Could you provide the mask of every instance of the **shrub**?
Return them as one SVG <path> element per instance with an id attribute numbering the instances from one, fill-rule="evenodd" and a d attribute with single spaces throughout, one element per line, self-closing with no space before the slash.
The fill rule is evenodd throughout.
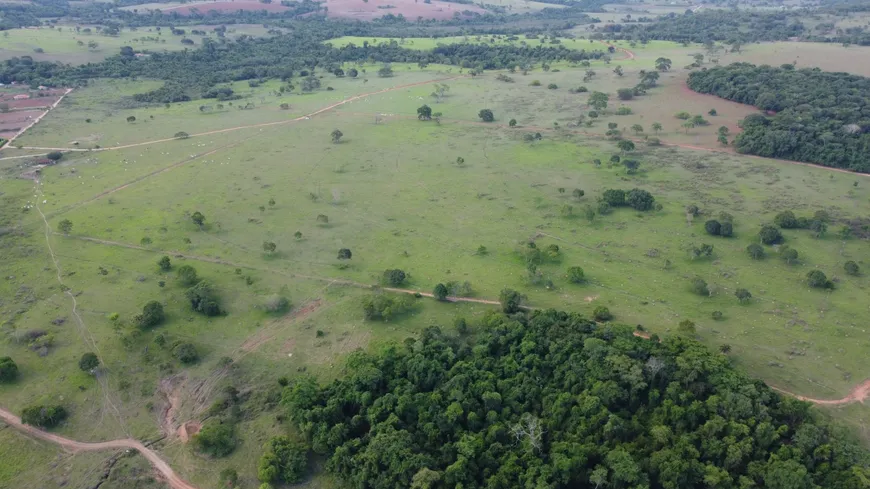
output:
<path id="1" fill-rule="evenodd" d="M 338 252 L 337 259 L 341 260 L 350 259 L 352 258 L 352 251 L 346 248 L 341 248 Z"/>
<path id="2" fill-rule="evenodd" d="M 391 318 L 401 314 L 411 309 L 413 303 L 407 297 L 396 297 L 380 294 L 363 297 L 362 303 L 364 314 L 366 320 L 378 320 L 389 321 Z"/>
<path id="3" fill-rule="evenodd" d="M 721 230 L 722 226 L 718 221 L 714 220 L 708 220 L 705 224 L 705 230 L 709 235 L 717 236 L 721 234 Z"/>
<path id="4" fill-rule="evenodd" d="M 811 270 L 807 275 L 807 282 L 810 287 L 817 288 L 829 288 L 833 285 L 828 280 L 826 276 L 822 271 L 818 270 Z"/>
<path id="5" fill-rule="evenodd" d="M 443 301 L 447 299 L 449 291 L 446 286 L 442 283 L 438 283 L 435 287 L 433 291 L 433 296 L 436 300 Z"/>
<path id="6" fill-rule="evenodd" d="M 58 151 L 52 151 L 52 152 L 47 153 L 46 158 L 55 162 L 61 160 L 63 157 L 63 153 L 62 153 Z"/>
<path id="7" fill-rule="evenodd" d="M 308 463 L 308 449 L 300 444 L 292 442 L 287 436 L 277 436 L 270 439 L 264 447 L 265 451 L 260 459 L 258 467 L 258 480 L 265 483 L 277 483 L 294 484 L 300 482 L 307 473 Z"/>
<path id="8" fill-rule="evenodd" d="M 746 249 L 747 252 L 752 259 L 759 260 L 764 258 L 765 252 L 763 247 L 756 243 L 751 243 L 753 244 L 748 245 Z"/>
<path id="9" fill-rule="evenodd" d="M 558 88 L 557 84 L 553 83 L 549 83 L 551 84 L 548 84 L 547 88 L 553 90 L 558 89 Z"/>
<path id="10" fill-rule="evenodd" d="M 159 268 L 163 271 L 167 271 L 171 269 L 171 262 L 169 256 L 163 256 L 157 261 Z"/>
<path id="11" fill-rule="evenodd" d="M 263 307 L 267 312 L 274 313 L 279 313 L 287 310 L 290 306 L 290 301 L 286 297 L 276 294 L 274 294 L 269 296 L 264 300 Z"/>
<path id="12" fill-rule="evenodd" d="M 82 355 L 79 362 L 79 367 L 83 372 L 91 373 L 100 365 L 100 361 L 96 354 L 89 352 Z"/>
<path id="13" fill-rule="evenodd" d="M 480 110 L 478 115 L 480 119 L 484 122 L 493 122 L 494 120 L 494 116 L 493 112 L 489 109 L 484 109 Z"/>
<path id="14" fill-rule="evenodd" d="M 530 84 L 530 86 L 540 86 L 542 85 L 540 81 L 538 80 L 533 80 Z"/>
<path id="15" fill-rule="evenodd" d="M 730 221 L 726 222 L 721 222 L 720 227 L 719 235 L 722 237 L 729 237 L 733 236 L 733 224 Z"/>
<path id="16" fill-rule="evenodd" d="M 615 111 L 615 115 L 620 116 L 628 115 L 632 114 L 632 112 L 631 108 L 627 107 L 620 107 Z"/>
<path id="17" fill-rule="evenodd" d="M 624 190 L 616 189 L 607 189 L 602 195 L 601 200 L 606 203 L 613 207 L 617 207 L 625 205 L 625 199 L 626 195 Z"/>
<path id="18" fill-rule="evenodd" d="M 193 440 L 195 447 L 201 452 L 216 457 L 220 457 L 228 455 L 235 449 L 237 442 L 234 431 L 234 425 L 228 421 L 212 418 L 205 422 L 199 432 L 195 435 Z"/>
<path id="19" fill-rule="evenodd" d="M 406 278 L 405 272 L 399 269 L 389 269 L 384 271 L 383 276 L 383 282 L 388 285 L 395 287 L 401 286 Z"/>
<path id="20" fill-rule="evenodd" d="M 42 405 L 26 407 L 22 412 L 21 419 L 22 423 L 44 428 L 51 428 L 56 426 L 67 417 L 68 414 L 63 406 L 57 405 L 50 406 Z"/>
<path id="21" fill-rule="evenodd" d="M 734 295 L 738 298 L 739 302 L 744 303 L 748 302 L 752 297 L 752 295 L 747 289 L 743 288 L 737 288 Z"/>
<path id="22" fill-rule="evenodd" d="M 769 245 L 777 244 L 783 241 L 783 237 L 780 231 L 776 228 L 772 226 L 768 225 L 763 225 L 759 233 L 759 237 L 760 241 L 764 244 Z"/>
<path id="23" fill-rule="evenodd" d="M 691 114 L 688 113 L 688 112 L 683 111 L 676 113 L 675 116 L 678 119 L 683 120 L 687 120 L 691 118 Z"/>
<path id="24" fill-rule="evenodd" d="M 718 321 L 723 319 L 724 317 L 723 313 L 720 311 L 713 311 L 711 317 L 712 315 L 712 319 Z"/>
<path id="25" fill-rule="evenodd" d="M 691 287 L 692 291 L 699 295 L 708 296 L 710 295 L 708 285 L 705 280 L 697 276 L 692 282 Z"/>
<path id="26" fill-rule="evenodd" d="M 223 313 L 220 307 L 216 296 L 211 285 L 207 281 L 202 281 L 185 291 L 185 297 L 189 300 L 193 310 L 207 316 L 217 316 Z"/>
<path id="27" fill-rule="evenodd" d="M 499 299 L 503 312 L 510 314 L 517 312 L 521 309 L 523 298 L 521 294 L 515 290 L 505 288 L 500 293 Z"/>
<path id="28" fill-rule="evenodd" d="M 176 359 L 177 359 L 184 364 L 193 364 L 199 360 L 198 353 L 194 345 L 190 343 L 181 343 L 174 347 L 173 352 L 172 352 Z"/>
<path id="29" fill-rule="evenodd" d="M 18 374 L 18 368 L 14 361 L 13 361 L 11 357 L 6 356 L 4 357 L 0 357 L 0 383 L 8 383 L 13 381 L 17 378 Z"/>
<path id="30" fill-rule="evenodd" d="M 239 482 L 239 478 L 238 474 L 236 470 L 232 468 L 225 468 L 220 472 L 219 479 L 219 486 L 223 489 L 232 489 L 237 487 Z"/>
<path id="31" fill-rule="evenodd" d="M 645 211 L 649 210 L 653 207 L 655 199 L 648 191 L 635 188 L 628 192 L 625 200 L 626 204 L 639 211 Z"/>
<path id="32" fill-rule="evenodd" d="M 852 261 L 847 261 L 844 265 L 844 269 L 846 273 L 850 275 L 855 276 L 859 275 L 860 271 L 859 267 L 856 262 Z"/>
<path id="33" fill-rule="evenodd" d="M 621 88 L 623 89 L 618 89 L 617 94 L 618 98 L 621 100 L 631 100 L 634 96 L 634 92 L 632 89 L 626 88 Z"/>
<path id="34" fill-rule="evenodd" d="M 774 217 L 774 223 L 779 227 L 785 229 L 793 229 L 799 227 L 799 222 L 792 211 L 787 210 L 779 213 Z"/>
<path id="35" fill-rule="evenodd" d="M 613 317 L 613 316 L 607 307 L 603 306 L 597 306 L 593 311 L 593 318 L 597 321 L 601 322 L 606 321 L 610 321 Z"/>
<path id="36" fill-rule="evenodd" d="M 696 334 L 696 327 L 695 323 L 687 319 L 680 322 L 678 326 L 678 331 L 682 334 L 692 336 Z"/>

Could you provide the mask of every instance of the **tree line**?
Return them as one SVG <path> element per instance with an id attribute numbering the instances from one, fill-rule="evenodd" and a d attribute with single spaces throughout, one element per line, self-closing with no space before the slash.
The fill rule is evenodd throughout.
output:
<path id="1" fill-rule="evenodd" d="M 741 124 L 743 130 L 733 141 L 738 152 L 768 157 L 789 159 L 860 172 L 870 172 L 870 124 L 866 115 L 870 112 L 870 78 L 844 73 L 825 72 L 816 68 L 795 70 L 791 64 L 779 67 L 757 66 L 746 63 L 736 63 L 731 65 L 711 68 L 690 73 L 687 84 L 692 90 L 755 106 L 771 115 L 754 114 L 746 117 Z"/>
<path id="2" fill-rule="evenodd" d="M 437 489 L 450 487 L 506 489 L 519 487 L 676 488 L 683 487 L 797 489 L 825 487 L 848 489 L 862 487 L 869 474 L 867 454 L 837 428 L 827 426 L 814 416 L 807 403 L 783 397 L 733 368 L 725 355 L 711 352 L 698 342 L 678 336 L 652 341 L 634 337 L 629 327 L 597 323 L 579 315 L 552 310 L 523 313 L 513 309 L 507 314 L 493 312 L 483 319 L 479 335 L 451 334 L 430 326 L 420 336 L 372 354 L 359 352 L 349 356 L 345 376 L 322 387 L 312 378 L 302 378 L 284 388 L 283 404 L 313 452 L 327 458 L 325 468 L 349 487 L 371 489 L 403 487 Z"/>

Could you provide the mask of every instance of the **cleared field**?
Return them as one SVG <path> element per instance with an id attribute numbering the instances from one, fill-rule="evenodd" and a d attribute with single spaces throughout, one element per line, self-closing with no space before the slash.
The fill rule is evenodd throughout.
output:
<path id="1" fill-rule="evenodd" d="M 390 14 L 395 15 L 402 15 L 407 19 L 415 20 L 419 18 L 444 20 L 452 18 L 456 15 L 462 16 L 462 12 L 486 13 L 484 9 L 479 6 L 453 3 L 436 0 L 426 3 L 413 0 L 370 0 L 366 1 L 358 0 L 326 0 L 323 4 L 328 10 L 327 16 L 334 18 L 347 18 L 359 20 L 370 20 Z"/>
<path id="2" fill-rule="evenodd" d="M 669 335 L 683 318 L 697 322 L 699 340 L 713 347 L 729 343 L 734 361 L 775 386 L 818 398 L 840 398 L 867 376 L 867 273 L 851 277 L 842 272 L 845 260 L 868 263 L 866 241 L 835 237 L 839 221 L 868 215 L 865 177 L 756 158 L 639 144 L 631 156 L 641 162 L 638 174 L 607 163 L 620 149 L 600 135 L 610 121 L 622 128 L 661 120 L 663 142 L 716 148 L 715 131 L 754 110 L 683 92 L 684 60 L 673 54 L 674 66 L 646 96 L 625 103 L 635 114 L 616 117 L 616 89 L 635 85 L 640 69 L 649 70 L 666 45 L 652 45 L 633 61 L 596 64 L 590 82 L 581 82 L 586 70 L 562 64 L 502 83 L 493 73 L 444 81 L 450 88 L 439 103 L 429 82 L 457 76 L 459 69 L 396 65 L 394 78 L 374 77 L 379 65 L 367 65 L 357 80 L 324 75 L 321 90 L 309 95 L 274 96 L 277 85 L 234 85 L 256 108 L 218 110 L 212 101 L 130 109 L 124 97 L 159 85 L 159 81 L 101 82 L 75 92 L 20 141 L 28 146 L 126 144 L 268 122 L 287 122 L 116 150 L 67 155 L 58 165 L 44 169 L 38 183 L 16 178 L 22 168 L 5 166 L 0 224 L 17 229 L 0 237 L 5 250 L 0 288 L 7 341 L 0 343 L 0 356 L 12 355 L 23 373 L 17 384 L 0 386 L 4 406 L 15 411 L 35 402 L 64 400 L 72 417 L 58 432 L 82 440 L 169 435 L 158 448 L 182 476 L 203 487 L 215 487 L 219 470 L 232 465 L 253 488 L 260 447 L 268 437 L 287 429 L 277 421 L 276 378 L 310 372 L 325 380 L 341 374 L 342 359 L 350 352 L 402 340 L 428 325 L 448 326 L 461 315 L 476 328 L 491 305 L 418 300 L 412 312 L 384 323 L 364 321 L 360 300 L 389 267 L 407 271 L 407 288 L 429 293 L 438 282 L 469 281 L 475 298 L 495 299 L 504 286 L 522 290 L 533 307 L 555 307 L 589 314 L 598 305 L 608 306 L 620 323 L 641 324 L 650 332 Z M 227 384 L 248 391 L 238 432 L 242 443 L 229 458 L 214 460 L 195 455 L 176 433 L 183 423 L 200 420 Z M 788 266 L 771 247 L 765 260 L 753 261 L 745 252 L 761 225 L 786 208 L 805 216 L 824 209 L 833 217 L 829 235 L 814 239 L 807 231 L 785 230 L 786 244 L 799 251 L 800 263 Z M 214 286 L 228 315 L 210 318 L 192 312 L 174 270 L 188 263 Z M 643 213 L 621 208 L 587 221 L 583 213 L 607 188 L 650 190 L 662 208 Z M 541 281 L 533 284 L 520 253 L 529 243 L 560 246 L 558 257 L 540 264 Z M 610 107 L 588 128 L 574 125 L 587 111 L 588 93 L 567 92 L 581 85 L 610 94 Z M 152 330 L 138 330 L 130 321 L 149 299 L 164 303 L 168 320 Z M 735 238 L 706 236 L 703 222 L 725 211 L 734 216 Z M 863 404 L 831 409 L 861 434 L 869 413 Z M 684 132 L 672 115 L 681 109 L 706 115 L 712 125 Z M 72 367 L 85 351 L 98 351 L 105 365 L 97 378 Z M 832 292 L 809 289 L 803 277 L 816 267 L 838 281 Z M 194 366 L 183 366 L 171 354 L 175 342 L 192 342 L 201 358 Z M 267 299 L 276 294 L 287 297 L 293 306 L 283 314 L 266 312 Z M 589 282 L 570 285 L 564 271 L 575 264 L 584 268 Z M 426 103 L 442 115 L 440 122 L 417 120 L 417 108 Z M 687 248 L 712 243 L 713 257 L 692 259 Z M 696 276 L 708 281 L 712 295 L 694 295 L 690 284 Z M 291 123 L 292 119 L 367 92 L 330 111 Z M 733 295 L 737 287 L 750 289 L 754 300 L 741 305 Z M 493 109 L 495 121 L 486 125 L 477 118 L 480 108 Z M 32 338 L 40 329 L 53 337 L 45 349 Z M 54 232 L 62 218 L 74 223 L 68 236 Z M 165 254 L 175 269 L 162 273 L 155 262 Z M 334 487 L 330 480 L 318 477 L 309 487 Z M 195 210 L 206 215 L 203 227 L 190 221 Z M 351 260 L 336 259 L 340 247 L 354 252 Z M 699 217 L 686 217 L 688 204 L 701 208 Z M 339 144 L 330 141 L 335 128 L 343 133 Z M 264 252 L 263 242 L 276 243 L 275 252 Z M 524 135 L 538 132 L 543 138 L 526 142 Z M 616 65 L 625 65 L 623 78 L 612 72 Z"/>
<path id="3" fill-rule="evenodd" d="M 797 68 L 816 67 L 826 71 L 841 71 L 864 76 L 870 76 L 870 64 L 863 61 L 870 58 L 870 47 L 864 46 L 851 46 L 847 48 L 838 43 L 809 43 L 780 42 L 776 43 L 753 44 L 744 47 L 739 55 L 732 54 L 722 58 L 722 63 L 729 63 L 737 61 L 744 61 L 756 64 L 769 64 L 775 66 L 785 63 L 796 63 Z"/>
<path id="4" fill-rule="evenodd" d="M 453 36 L 434 38 L 407 38 L 399 39 L 380 37 L 345 36 L 324 41 L 332 46 L 339 47 L 351 44 L 361 46 L 367 43 L 372 45 L 385 44 L 395 41 L 403 48 L 417 50 L 430 50 L 442 45 L 465 43 L 495 45 L 529 46 L 533 47 L 539 45 L 549 47 L 563 46 L 569 49 L 584 50 L 606 50 L 609 44 L 598 41 L 593 41 L 581 39 L 561 39 L 555 45 L 550 39 L 534 38 L 522 38 L 511 40 L 507 36 L 493 35 L 482 35 L 478 36 Z M 618 52 L 614 57 L 621 57 Z"/>

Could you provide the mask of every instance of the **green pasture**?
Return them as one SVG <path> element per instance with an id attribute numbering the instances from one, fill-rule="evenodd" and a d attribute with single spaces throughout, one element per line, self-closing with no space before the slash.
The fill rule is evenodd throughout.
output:
<path id="1" fill-rule="evenodd" d="M 498 35 L 468 35 L 466 36 L 452 36 L 433 38 L 393 38 L 379 37 L 345 36 L 328 40 L 324 42 L 335 47 L 341 47 L 350 44 L 361 46 L 365 43 L 371 45 L 388 44 L 394 40 L 401 47 L 408 49 L 423 50 L 430 50 L 442 45 L 465 43 L 476 44 L 526 46 L 533 47 L 539 45 L 550 47 L 564 46 L 569 49 L 606 49 L 606 45 L 598 41 L 592 41 L 580 39 L 557 39 L 561 42 L 552 44 L 550 39 L 535 38 L 526 38 L 522 36 L 515 40 L 509 40 L 508 36 Z"/>
<path id="2" fill-rule="evenodd" d="M 347 353 L 401 340 L 432 324 L 447 328 L 461 315 L 475 327 L 493 306 L 417 299 L 412 312 L 386 323 L 364 321 L 359 301 L 371 291 L 340 283 L 377 284 L 385 268 L 399 268 L 410 274 L 404 287 L 429 293 L 438 282 L 469 281 L 476 297 L 494 300 L 505 286 L 522 291 L 531 307 L 552 307 L 590 314 L 596 306 L 608 306 L 618 320 L 666 336 L 685 318 L 696 322 L 699 339 L 710 346 L 731 345 L 734 362 L 769 383 L 808 396 L 839 399 L 866 376 L 867 275 L 847 276 L 841 270 L 848 259 L 867 269 L 866 242 L 836 238 L 837 223 L 820 240 L 801 230 L 785 230 L 786 243 L 800 252 L 800 264 L 786 265 L 769 246 L 765 261 L 752 261 L 745 252 L 761 225 L 785 208 L 805 217 L 826 209 L 836 221 L 865 216 L 870 209 L 862 176 L 749 157 L 638 144 L 633 157 L 642 163 L 637 175 L 607 164 L 617 145 L 601 137 L 609 121 L 624 127 L 661 121 L 663 142 L 716 147 L 715 130 L 748 114 L 717 99 L 680 95 L 688 56 L 672 56 L 674 67 L 648 95 L 625 103 L 635 114 L 615 117 L 616 89 L 635 85 L 640 69 L 653 69 L 652 60 L 596 65 L 593 80 L 582 82 L 585 69 L 559 64 L 550 70 L 511 74 L 513 84 L 496 80 L 495 74 L 454 79 L 441 102 L 433 98 L 431 83 L 370 95 L 304 121 L 288 121 L 358 94 L 459 75 L 459 68 L 394 65 L 396 77 L 377 78 L 378 65 L 367 65 L 356 81 L 323 73 L 322 89 L 312 94 L 276 96 L 277 83 L 232 87 L 256 108 L 201 111 L 204 100 L 146 108 L 130 104 L 129 95 L 160 85 L 155 81 L 102 81 L 76 91 L 18 142 L 26 146 L 110 146 L 269 122 L 289 122 L 117 150 L 66 154 L 60 164 L 45 169 L 38 183 L 16 178 L 21 169 L 4 163 L 1 226 L 17 229 L 0 237 L 5 249 L 0 286 L 7 341 L 0 343 L 0 356 L 12 355 L 22 371 L 17 384 L 0 386 L 4 407 L 17 411 L 36 402 L 64 402 L 72 418 L 57 431 L 80 440 L 158 436 L 166 397 L 161 380 L 175 384 L 181 400 L 175 423 L 202 418 L 223 385 L 245 386 L 257 397 L 275 387 L 277 377 L 312 373 L 324 380 L 339 376 Z M 280 410 L 251 398 L 252 415 L 240 424 L 241 445 L 228 459 L 208 460 L 174 439 L 159 448 L 181 475 L 205 487 L 215 486 L 220 468 L 233 465 L 252 486 L 262 442 L 284 428 L 274 419 Z M 188 263 L 215 286 L 228 315 L 209 319 L 191 312 L 173 272 L 160 272 L 155 262 L 166 253 L 176 268 Z M 582 213 L 607 188 L 650 190 L 663 208 L 643 213 L 624 208 L 588 221 Z M 520 251 L 529 243 L 560 246 L 560 256 L 539 266 L 554 288 L 530 284 Z M 588 93 L 569 93 L 581 85 L 611 94 L 611 106 L 591 128 L 577 127 L 578 116 L 587 113 Z M 168 310 L 165 324 L 137 333 L 129 321 L 148 300 L 160 300 Z M 185 368 L 154 340 L 162 333 L 167 343 L 192 342 L 201 354 L 198 364 Z M 723 211 L 734 215 L 735 238 L 706 236 L 703 222 Z M 712 124 L 685 134 L 672 114 L 680 110 L 702 113 Z M 804 284 L 807 271 L 817 268 L 838 279 L 834 291 L 812 290 Z M 96 348 L 106 365 L 97 379 L 77 369 L 78 357 Z M 55 337 L 47 355 L 40 356 L 27 345 L 32 330 L 45 330 Z M 863 405 L 830 411 L 858 428 L 869 418 Z M 286 314 L 269 314 L 261 306 L 274 293 L 287 297 L 293 306 Z M 564 271 L 575 264 L 586 270 L 587 284 L 569 284 Z M 418 121 L 416 109 L 425 103 L 443 114 L 441 121 Z M 713 244 L 712 258 L 691 260 L 687 246 Z M 697 276 L 709 282 L 713 295 L 693 295 L 689 284 Z M 733 295 L 737 287 L 750 289 L 754 300 L 741 305 Z M 481 108 L 493 109 L 496 121 L 485 125 L 476 117 Z M 69 237 L 54 232 L 62 218 L 74 223 Z M 688 220 L 684 210 L 689 204 L 700 207 L 702 215 Z M 189 220 L 195 210 L 207 216 L 202 229 Z M 336 260 L 340 247 L 354 252 L 351 261 Z M 333 487 L 327 479 L 315 479 L 310 487 Z M 543 139 L 527 143 L 522 136 L 538 132 Z M 329 136 L 336 128 L 344 134 L 337 145 Z M 264 253 L 263 242 L 275 242 L 276 252 Z M 626 68 L 623 78 L 611 72 L 617 64 Z M 707 117 L 705 109 L 717 108 L 721 116 Z M 77 300 L 78 322 L 67 289 Z M 572 190 L 584 189 L 585 197 L 574 199 Z"/>

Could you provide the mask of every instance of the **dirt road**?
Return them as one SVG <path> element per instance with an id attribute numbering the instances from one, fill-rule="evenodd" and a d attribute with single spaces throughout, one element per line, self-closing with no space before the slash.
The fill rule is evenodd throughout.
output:
<path id="1" fill-rule="evenodd" d="M 0 419 L 8 425 L 28 435 L 60 446 L 67 450 L 74 452 L 83 451 L 97 451 L 117 449 L 131 449 L 136 450 L 142 454 L 164 478 L 167 484 L 174 489 L 199 489 L 176 475 L 169 465 L 153 451 L 137 440 L 131 439 L 123 439 L 100 442 L 80 442 L 56 435 L 22 423 L 19 417 L 0 407 Z"/>
<path id="2" fill-rule="evenodd" d="M 852 389 L 849 395 L 840 399 L 828 400 L 811 398 L 794 394 L 788 391 L 778 388 L 774 386 L 770 386 L 772 389 L 800 400 L 810 402 L 819 405 L 844 405 L 859 402 L 863 403 L 870 395 L 870 380 L 866 380 Z"/>

